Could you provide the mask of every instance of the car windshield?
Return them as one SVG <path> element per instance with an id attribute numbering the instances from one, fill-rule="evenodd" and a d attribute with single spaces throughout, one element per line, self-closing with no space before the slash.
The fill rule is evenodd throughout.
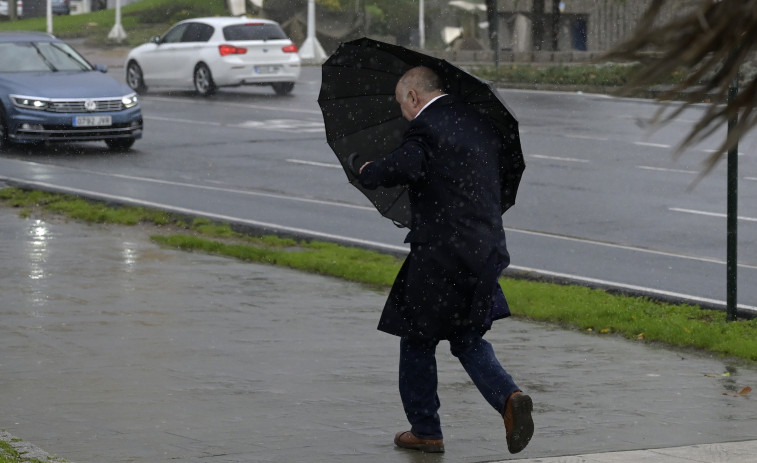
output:
<path id="1" fill-rule="evenodd" d="M 0 44 L 0 72 L 44 72 L 67 71 L 89 71 L 93 70 L 92 66 L 72 48 L 67 44 L 60 42 L 9 42 Z"/>
<path id="2" fill-rule="evenodd" d="M 260 23 L 248 23 L 228 26 L 223 29 L 224 38 L 230 41 L 261 40 L 272 40 L 287 39 L 287 36 L 281 28 L 276 24 Z"/>

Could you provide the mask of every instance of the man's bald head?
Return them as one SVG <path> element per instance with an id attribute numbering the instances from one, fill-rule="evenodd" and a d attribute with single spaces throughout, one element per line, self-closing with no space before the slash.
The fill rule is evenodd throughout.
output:
<path id="1" fill-rule="evenodd" d="M 423 66 L 419 66 L 410 69 L 399 80 L 396 87 L 395 94 L 396 98 L 400 105 L 404 117 L 411 121 L 425 105 L 434 98 L 444 94 L 442 80 L 432 69 Z"/>

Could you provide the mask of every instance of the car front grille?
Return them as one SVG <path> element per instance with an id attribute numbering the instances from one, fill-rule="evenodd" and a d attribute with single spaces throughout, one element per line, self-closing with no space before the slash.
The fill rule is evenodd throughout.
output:
<path id="1" fill-rule="evenodd" d="M 121 99 L 103 99 L 99 100 L 53 100 L 48 107 L 48 111 L 52 112 L 67 113 L 105 112 L 119 111 L 124 109 Z M 94 109 L 87 109 L 87 104 L 89 101 L 90 105 L 94 102 Z"/>
<path id="2" fill-rule="evenodd" d="M 57 125 L 47 125 L 37 128 L 20 128 L 14 133 L 9 133 L 9 137 L 14 140 L 35 141 L 86 141 L 132 137 L 141 138 L 143 127 L 143 122 L 141 118 L 130 122 L 119 123 L 106 127 L 88 127 L 78 128 L 69 126 Z"/>

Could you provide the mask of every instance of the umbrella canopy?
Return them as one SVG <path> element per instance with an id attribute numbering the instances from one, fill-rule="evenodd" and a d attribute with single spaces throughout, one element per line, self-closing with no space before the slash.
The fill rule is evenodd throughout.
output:
<path id="1" fill-rule="evenodd" d="M 328 143 L 344 168 L 349 181 L 367 196 L 381 214 L 399 224 L 409 227 L 410 221 L 409 197 L 406 188 L 398 187 L 369 190 L 362 188 L 356 178 L 356 169 L 365 162 L 381 159 L 400 145 L 409 122 L 402 117 L 399 105 L 395 99 L 395 87 L 401 76 L 412 67 L 423 66 L 431 68 L 442 78 L 447 93 L 457 95 L 488 117 L 500 133 L 506 148 L 500 160 L 501 208 L 502 214 L 514 204 L 518 186 L 525 166 L 518 131 L 518 121 L 492 85 L 446 61 L 401 47 L 365 38 L 341 44 L 334 54 L 322 65 L 322 84 L 318 100 L 323 114 Z"/>

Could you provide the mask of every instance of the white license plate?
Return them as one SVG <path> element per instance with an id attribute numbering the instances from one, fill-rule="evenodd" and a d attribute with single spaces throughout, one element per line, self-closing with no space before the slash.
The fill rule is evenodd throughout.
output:
<path id="1" fill-rule="evenodd" d="M 112 125 L 112 116 L 78 116 L 74 117 L 73 124 L 76 127 L 85 127 L 108 126 Z"/>
<path id="2" fill-rule="evenodd" d="M 254 66 L 254 70 L 256 74 L 272 74 L 277 73 L 280 67 L 278 66 Z"/>

